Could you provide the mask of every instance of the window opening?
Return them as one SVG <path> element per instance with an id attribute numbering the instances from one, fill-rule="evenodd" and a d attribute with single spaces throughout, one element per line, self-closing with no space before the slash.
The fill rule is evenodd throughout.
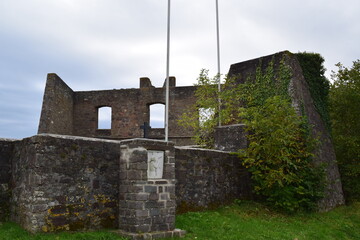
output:
<path id="1" fill-rule="evenodd" d="M 111 107 L 102 107 L 98 108 L 98 129 L 111 129 L 112 111 Z"/>
<path id="2" fill-rule="evenodd" d="M 154 104 L 150 105 L 150 126 L 153 128 L 164 128 L 165 126 L 165 105 L 163 104 Z"/>

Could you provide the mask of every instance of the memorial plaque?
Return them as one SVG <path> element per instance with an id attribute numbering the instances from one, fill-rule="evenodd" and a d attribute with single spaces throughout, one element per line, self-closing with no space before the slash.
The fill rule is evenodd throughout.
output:
<path id="1" fill-rule="evenodd" d="M 159 151 L 149 150 L 148 153 L 148 172 L 147 170 L 148 178 L 151 179 L 161 179 L 163 176 L 164 156 L 164 152 L 163 151 Z"/>

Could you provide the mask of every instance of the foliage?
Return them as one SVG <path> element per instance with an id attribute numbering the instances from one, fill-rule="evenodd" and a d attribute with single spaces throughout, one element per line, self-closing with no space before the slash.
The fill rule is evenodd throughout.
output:
<path id="1" fill-rule="evenodd" d="M 238 84 L 237 79 L 240 76 L 226 77 L 224 82 L 221 86 L 221 92 L 218 91 L 218 85 L 220 80 L 220 76 L 216 76 L 212 78 L 208 76 L 208 70 L 202 69 L 195 85 L 197 88 L 195 95 L 197 100 L 195 104 L 188 107 L 188 110 L 182 116 L 179 121 L 180 125 L 187 128 L 191 128 L 194 132 L 194 139 L 197 144 L 210 148 L 213 147 L 214 140 L 213 138 L 214 128 L 220 123 L 224 125 L 235 123 L 239 123 L 240 119 L 239 117 L 242 105 L 253 106 L 259 106 L 263 104 L 268 97 L 278 95 L 287 96 L 287 90 L 291 75 L 287 66 L 281 61 L 278 71 L 282 74 L 275 74 L 273 60 L 265 70 L 264 74 L 258 66 L 254 81 L 249 81 L 245 84 Z M 214 114 L 206 117 L 199 115 L 199 109 L 211 109 Z M 218 106 L 221 102 L 221 107 Z"/>
<path id="2" fill-rule="evenodd" d="M 303 74 L 309 86 L 309 89 L 316 109 L 320 115 L 326 126 L 329 131 L 331 130 L 330 123 L 330 119 L 328 109 L 328 99 L 330 84 L 329 80 L 324 75 L 326 70 L 323 65 L 324 59 L 320 54 L 316 53 L 310 53 L 304 52 L 296 54 L 297 58 L 298 59 L 303 71 Z"/>
<path id="3" fill-rule="evenodd" d="M 360 60 L 353 61 L 353 65 L 350 69 L 345 67 L 340 63 L 337 64 L 338 70 L 337 72 L 333 72 L 332 77 L 333 83 L 331 84 L 330 95 L 330 111 L 332 122 L 332 131 L 334 144 L 340 171 L 342 178 L 342 182 L 345 195 L 347 201 L 360 200 L 360 119 L 359 121 L 360 113 Z"/>
<path id="4" fill-rule="evenodd" d="M 208 72 L 203 70 L 198 78 L 197 103 L 183 118 L 181 123 L 185 126 L 190 126 L 195 129 L 197 143 L 212 147 L 213 145 L 212 134 L 220 119 L 223 125 L 242 122 L 246 124 L 246 129 L 249 133 L 248 138 L 250 144 L 248 148 L 239 152 L 244 164 L 252 174 L 254 182 L 254 191 L 268 202 L 285 211 L 291 212 L 301 209 L 311 210 L 322 196 L 323 190 L 322 180 L 324 176 L 322 167 L 315 167 L 311 165 L 312 152 L 316 141 L 311 138 L 308 124 L 305 118 L 297 115 L 291 104 L 291 100 L 288 93 L 288 88 L 291 77 L 291 72 L 283 60 L 275 66 L 272 60 L 264 69 L 260 64 L 257 69 L 255 75 L 247 78 L 244 83 L 239 84 L 236 76 L 232 78 L 227 78 L 223 85 L 220 94 L 217 89 L 218 75 L 212 79 L 208 77 Z M 214 110 L 214 114 L 203 123 L 199 124 L 198 108 L 210 108 Z M 219 97 L 221 101 L 221 109 L 219 105 Z"/>
<path id="5" fill-rule="evenodd" d="M 243 111 L 242 116 L 248 130 L 254 134 L 248 136 L 250 143 L 248 148 L 240 152 L 240 156 L 243 157 L 244 164 L 252 174 L 254 182 L 254 191 L 265 198 L 268 203 L 282 210 L 289 212 L 293 212 L 300 209 L 311 210 L 316 207 L 316 203 L 322 196 L 322 184 L 320 184 L 323 177 L 319 168 L 314 167 L 311 163 L 312 151 L 315 145 L 315 141 L 310 136 L 306 127 L 306 122 L 304 118 L 297 115 L 294 109 L 288 101 L 280 96 L 268 97 L 263 106 L 249 107 Z"/>
<path id="6" fill-rule="evenodd" d="M 179 121 L 179 124 L 185 127 L 192 129 L 194 132 L 194 139 L 197 144 L 210 148 L 213 144 L 213 137 L 214 129 L 217 125 L 218 119 L 219 113 L 218 115 L 219 97 L 218 84 L 220 79 L 221 78 L 217 77 L 212 78 L 208 77 L 208 70 L 202 69 L 199 76 L 197 80 L 197 90 L 195 94 L 197 100 L 195 105 L 189 106 L 188 110 L 182 116 Z M 204 109 L 214 113 L 209 116 L 201 116 L 199 113 L 199 109 Z"/>

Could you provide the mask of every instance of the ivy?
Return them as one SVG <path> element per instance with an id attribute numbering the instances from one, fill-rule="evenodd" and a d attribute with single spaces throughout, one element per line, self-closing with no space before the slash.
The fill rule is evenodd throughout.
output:
<path id="1" fill-rule="evenodd" d="M 324 75 L 326 70 L 323 65 L 324 59 L 320 54 L 303 52 L 302 53 L 295 54 L 300 64 L 303 71 L 303 74 L 309 86 L 309 89 L 316 109 L 324 122 L 326 127 L 329 132 L 331 131 L 331 126 L 329 114 L 328 109 L 328 98 L 330 86 L 330 82 Z"/>
<path id="2" fill-rule="evenodd" d="M 271 205 L 288 212 L 293 212 L 301 209 L 312 210 L 323 194 L 323 182 L 324 176 L 322 168 L 313 166 L 312 162 L 313 150 L 317 142 L 310 136 L 309 125 L 305 117 L 297 115 L 291 104 L 291 99 L 288 93 L 289 84 L 292 77 L 290 70 L 284 59 L 275 65 L 273 60 L 265 66 L 258 66 L 255 74 L 246 78 L 242 84 L 237 80 L 243 76 L 227 77 L 221 87 L 221 92 L 218 91 L 219 76 L 210 79 L 207 70 L 202 70 L 198 79 L 196 95 L 198 101 L 183 116 L 180 121 L 181 126 L 193 128 L 195 135 L 195 141 L 199 144 L 211 148 L 214 141 L 213 137 L 214 129 L 220 121 L 223 125 L 239 123 L 245 123 L 248 133 L 249 147 L 236 153 L 252 175 L 254 187 L 254 192 Z M 211 109 L 212 113 L 199 123 L 199 112 L 200 108 Z M 219 107 L 219 99 L 221 99 L 221 107 Z"/>

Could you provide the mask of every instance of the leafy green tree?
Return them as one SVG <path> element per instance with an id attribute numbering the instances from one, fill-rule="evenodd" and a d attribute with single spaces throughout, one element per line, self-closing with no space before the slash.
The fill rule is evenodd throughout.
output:
<path id="1" fill-rule="evenodd" d="M 331 77 L 333 81 L 330 90 L 330 112 L 332 123 L 332 135 L 342 180 L 343 188 L 347 201 L 360 200 L 360 59 L 354 62 L 351 68 L 344 67 L 341 63 L 337 63 L 338 71 L 333 73 Z"/>

